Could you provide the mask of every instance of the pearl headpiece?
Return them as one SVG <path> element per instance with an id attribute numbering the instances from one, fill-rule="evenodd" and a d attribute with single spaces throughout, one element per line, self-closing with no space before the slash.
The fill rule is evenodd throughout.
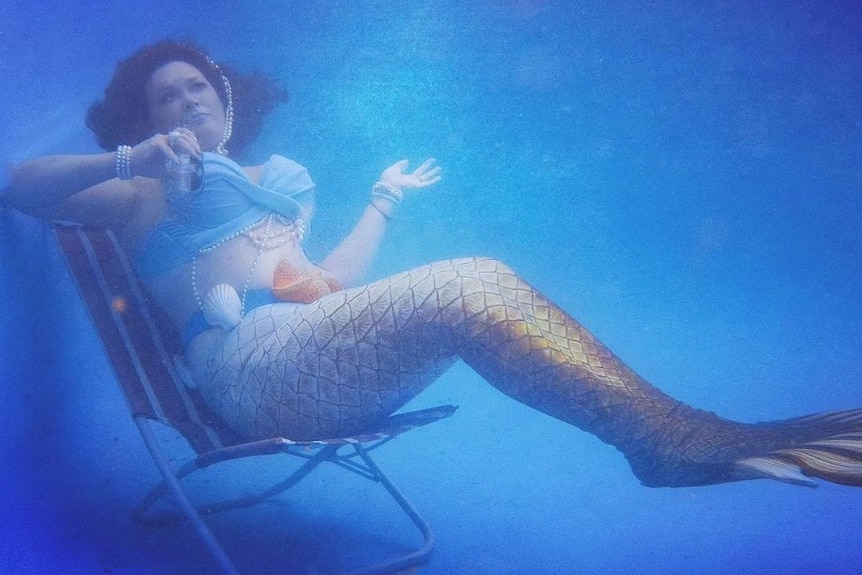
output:
<path id="1" fill-rule="evenodd" d="M 215 152 L 224 156 L 228 156 L 228 151 L 225 147 L 232 135 L 234 116 L 234 105 L 232 89 L 230 82 L 221 69 L 211 58 L 207 57 L 207 62 L 214 70 L 218 72 L 223 83 L 227 102 L 225 108 L 225 123 L 223 137 L 215 149 Z"/>

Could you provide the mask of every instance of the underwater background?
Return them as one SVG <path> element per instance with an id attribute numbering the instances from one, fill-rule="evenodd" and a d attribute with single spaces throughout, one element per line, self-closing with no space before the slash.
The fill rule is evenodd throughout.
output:
<path id="1" fill-rule="evenodd" d="M 482 254 L 502 259 L 588 327 L 636 371 L 678 399 L 733 419 L 759 421 L 862 406 L 862 12 L 858 2 L 833 0 L 608 2 L 597 0 L 259 1 L 215 2 L 8 0 L 0 8 L 0 167 L 40 154 L 97 152 L 82 116 L 109 80 L 115 63 L 145 44 L 167 37 L 196 39 L 218 61 L 275 74 L 292 94 L 243 160 L 257 163 L 278 152 L 307 165 L 318 186 L 318 208 L 308 249 L 319 258 L 350 229 L 380 171 L 396 160 L 436 157 L 445 170 L 441 184 L 410 196 L 393 221 L 371 277 L 379 277 L 437 259 Z M 651 489 L 640 486 L 620 454 L 594 437 L 516 404 L 460 363 L 411 404 L 416 407 L 452 403 L 461 407 L 453 418 L 399 437 L 378 452 L 377 460 L 431 523 L 437 536 L 437 548 L 421 574 L 862 574 L 862 490 L 825 484 L 814 490 L 764 480 L 699 488 Z M 5 209 L 0 220 L 0 573 L 177 574 L 213 572 L 213 565 L 189 527 L 142 529 L 131 523 L 128 512 L 158 475 L 131 421 L 99 343 L 46 227 L 33 219 Z M 325 573 L 380 558 L 417 541 L 411 527 L 389 504 L 382 490 L 347 474 L 327 471 L 275 502 L 217 517 L 214 524 L 241 568 L 250 573 Z M 256 462 L 208 474 L 188 487 L 199 496 L 236 493 L 273 477 L 273 468 Z M 183 453 L 182 441 L 166 436 L 172 450 Z"/>

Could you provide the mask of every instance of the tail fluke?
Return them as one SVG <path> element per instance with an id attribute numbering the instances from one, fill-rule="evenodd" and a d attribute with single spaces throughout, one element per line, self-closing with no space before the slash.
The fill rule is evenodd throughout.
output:
<path id="1" fill-rule="evenodd" d="M 754 455 L 741 458 L 734 463 L 734 473 L 741 479 L 769 478 L 794 484 L 814 487 L 817 483 L 810 478 L 815 477 L 834 483 L 853 486 L 862 486 L 862 409 L 816 415 L 768 424 L 760 424 L 756 426 L 767 432 L 771 444 L 784 438 L 785 446 Z"/>

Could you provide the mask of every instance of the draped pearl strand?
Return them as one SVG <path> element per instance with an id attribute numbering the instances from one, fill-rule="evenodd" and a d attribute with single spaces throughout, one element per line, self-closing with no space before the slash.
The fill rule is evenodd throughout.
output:
<path id="1" fill-rule="evenodd" d="M 243 237 L 249 240 L 257 249 L 256 254 L 245 280 L 240 296 L 242 314 L 244 315 L 247 295 L 253 274 L 263 252 L 283 247 L 290 243 L 301 244 L 306 232 L 306 226 L 302 217 L 291 220 L 275 213 L 270 213 L 265 218 L 221 239 L 213 245 L 198 250 L 192 258 L 191 277 L 192 290 L 198 309 L 203 310 L 203 303 L 198 286 L 197 277 L 197 260 L 200 255 L 213 251 L 236 238 Z M 280 224 L 276 230 L 270 231 L 274 222 Z M 262 225 L 264 230 L 258 231 Z"/>

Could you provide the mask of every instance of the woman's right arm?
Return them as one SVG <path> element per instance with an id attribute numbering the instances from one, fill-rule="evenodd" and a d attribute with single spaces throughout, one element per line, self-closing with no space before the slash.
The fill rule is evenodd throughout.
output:
<path id="1" fill-rule="evenodd" d="M 26 161 L 12 168 L 5 194 L 9 204 L 26 213 L 48 219 L 63 219 L 101 227 L 117 227 L 129 221 L 135 215 L 142 191 L 153 189 L 140 178 L 122 180 L 117 177 L 117 152 L 96 154 L 45 156 Z M 167 135 L 158 134 L 131 148 L 130 171 L 134 176 L 153 179 L 163 178 L 166 173 L 165 160 L 179 161 Z M 198 156 L 201 151 L 192 133 L 184 132 L 172 142 L 177 149 Z"/>
<path id="2" fill-rule="evenodd" d="M 117 223 L 129 217 L 135 194 L 135 189 L 131 182 L 119 180 L 115 174 L 116 152 L 102 154 L 45 156 L 26 161 L 12 168 L 8 186 L 5 191 L 8 203 L 23 212 L 42 218 L 72 220 L 87 224 L 102 225 L 107 222 Z"/>

